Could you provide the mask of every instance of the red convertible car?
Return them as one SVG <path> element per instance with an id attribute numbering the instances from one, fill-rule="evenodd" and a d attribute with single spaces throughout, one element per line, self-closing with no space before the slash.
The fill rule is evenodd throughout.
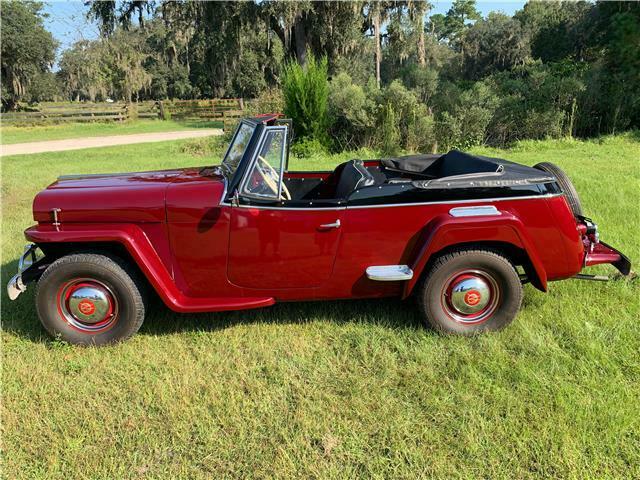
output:
<path id="1" fill-rule="evenodd" d="M 133 173 L 64 176 L 39 193 L 32 204 L 35 224 L 24 232 L 30 242 L 7 289 L 12 300 L 37 280 L 36 304 L 41 323 L 52 334 L 74 344 L 104 344 L 126 339 L 141 328 L 149 295 L 156 294 L 175 312 L 207 312 L 268 307 L 276 302 L 414 296 L 426 322 L 440 331 L 467 334 L 500 329 L 512 321 L 520 308 L 525 281 L 545 292 L 549 281 L 575 277 L 594 278 L 580 273 L 585 266 L 609 263 L 626 275 L 631 270 L 627 257 L 598 239 L 597 225 L 583 216 L 575 189 L 559 168 L 545 162 L 533 168 L 498 159 L 473 156 L 455 150 L 443 155 L 421 155 L 375 160 L 350 160 L 327 172 L 287 170 L 291 122 L 268 115 L 241 121 L 220 166 Z"/>

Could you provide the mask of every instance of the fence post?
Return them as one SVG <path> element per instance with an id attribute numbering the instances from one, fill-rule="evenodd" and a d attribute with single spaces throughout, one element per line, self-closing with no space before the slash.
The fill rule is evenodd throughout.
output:
<path id="1" fill-rule="evenodd" d="M 166 120 L 165 116 L 164 105 L 162 100 L 161 100 L 157 102 L 159 109 L 159 116 L 161 120 Z"/>

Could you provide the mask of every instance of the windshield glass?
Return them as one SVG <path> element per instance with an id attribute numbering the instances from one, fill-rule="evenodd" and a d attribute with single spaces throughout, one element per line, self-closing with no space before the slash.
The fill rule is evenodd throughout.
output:
<path id="1" fill-rule="evenodd" d="M 241 123 L 232 141 L 225 157 L 222 163 L 223 168 L 231 175 L 234 174 L 244 154 L 253 134 L 255 127 L 245 123 Z"/>

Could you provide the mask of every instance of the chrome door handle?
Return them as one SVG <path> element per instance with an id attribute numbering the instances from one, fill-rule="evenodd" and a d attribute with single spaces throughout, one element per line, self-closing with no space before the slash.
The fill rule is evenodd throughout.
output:
<path id="1" fill-rule="evenodd" d="M 335 221 L 337 222 L 327 224 L 323 224 L 318 228 L 324 229 L 339 228 L 341 225 L 341 223 L 339 219 Z"/>

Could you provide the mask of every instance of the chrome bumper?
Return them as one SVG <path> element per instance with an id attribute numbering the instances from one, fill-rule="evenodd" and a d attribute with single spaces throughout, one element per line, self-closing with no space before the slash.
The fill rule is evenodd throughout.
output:
<path id="1" fill-rule="evenodd" d="M 22 279 L 22 273 L 34 264 L 39 259 L 36 252 L 38 248 L 36 244 L 26 244 L 23 255 L 20 258 L 18 264 L 18 273 L 10 279 L 7 285 L 7 292 L 10 300 L 14 300 L 27 289 Z"/>

